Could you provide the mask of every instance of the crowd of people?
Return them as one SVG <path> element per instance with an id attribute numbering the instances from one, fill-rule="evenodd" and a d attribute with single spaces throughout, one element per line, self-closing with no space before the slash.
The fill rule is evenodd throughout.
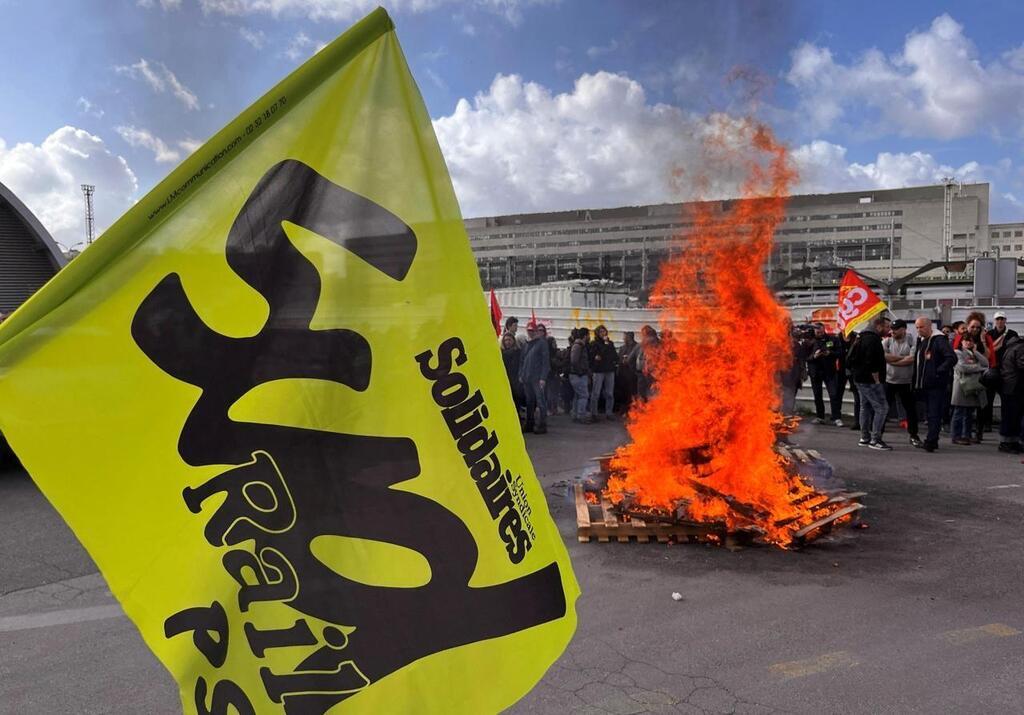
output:
<path id="1" fill-rule="evenodd" d="M 538 434 L 547 433 L 547 417 L 562 412 L 571 415 L 573 422 L 592 423 L 600 419 L 611 420 L 626 412 L 635 399 L 647 400 L 653 387 L 648 358 L 651 349 L 659 340 L 657 333 L 650 325 L 641 328 L 641 340 L 637 341 L 633 332 L 625 332 L 622 346 L 616 347 L 605 326 L 599 325 L 592 331 L 585 327 L 573 328 L 567 345 L 561 348 L 543 323 L 531 321 L 526 326 L 525 334 L 520 333 L 517 317 L 507 317 L 500 340 L 501 352 L 513 400 L 520 413 L 523 431 Z"/>
<path id="2" fill-rule="evenodd" d="M 860 445 L 877 450 L 892 450 L 884 438 L 888 419 L 897 419 L 910 444 L 931 453 L 938 449 L 941 434 L 948 431 L 950 443 L 961 446 L 979 445 L 993 429 L 993 405 L 998 394 L 1001 414 L 998 430 L 998 451 L 1020 454 L 1024 413 L 1024 339 L 1007 326 L 1005 313 L 995 312 L 992 324 L 987 327 L 985 314 L 973 311 L 967 318 L 936 330 L 931 318 L 921 316 L 914 321 L 915 334 L 909 333 L 907 321 L 878 316 L 860 331 L 845 338 L 840 334 L 829 334 L 821 323 L 794 328 L 792 336 L 793 363 L 780 379 L 783 412 L 795 415 L 797 389 L 809 378 L 814 401 L 814 423 L 843 427 L 842 403 L 847 386 L 854 399 L 854 421 L 851 429 L 860 431 Z"/>

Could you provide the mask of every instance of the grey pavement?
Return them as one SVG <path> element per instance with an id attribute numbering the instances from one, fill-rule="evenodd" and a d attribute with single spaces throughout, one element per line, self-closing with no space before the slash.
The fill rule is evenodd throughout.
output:
<path id="1" fill-rule="evenodd" d="M 891 454 L 856 447 L 857 434 L 847 429 L 805 426 L 795 438 L 803 446 L 820 450 L 852 488 L 868 491 L 867 529 L 846 532 L 797 553 L 758 547 L 735 552 L 708 546 L 577 542 L 568 484 L 593 457 L 623 442 L 626 434 L 620 423 L 576 425 L 556 416 L 547 435 L 528 437 L 528 446 L 582 587 L 577 634 L 565 653 L 534 690 L 511 711 L 517 713 L 1003 713 L 1024 712 L 1024 549 L 1024 467 L 1018 458 L 997 453 L 994 445 L 943 448 L 933 456 L 912 448 L 890 427 Z M 91 561 L 23 472 L 0 473 L 0 713 L 179 713 L 176 688 L 116 606 Z"/>

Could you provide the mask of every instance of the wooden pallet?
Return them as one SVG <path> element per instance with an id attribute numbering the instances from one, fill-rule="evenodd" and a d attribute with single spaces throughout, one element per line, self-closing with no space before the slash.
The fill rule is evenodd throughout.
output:
<path id="1" fill-rule="evenodd" d="M 725 539 L 726 535 L 723 527 L 716 524 L 703 524 L 684 522 L 647 522 L 638 518 L 631 518 L 629 522 L 620 521 L 612 509 L 612 505 L 604 495 L 600 495 L 598 504 L 592 504 L 586 501 L 584 487 L 577 483 L 574 487 L 579 542 L 587 543 L 596 538 L 600 542 L 618 541 L 627 542 L 634 540 L 641 543 L 646 543 L 653 540 L 663 544 L 672 541 L 688 541 L 712 538 Z"/>
<path id="2" fill-rule="evenodd" d="M 599 495 L 597 505 L 587 502 L 583 485 L 578 483 L 574 487 L 578 541 L 585 544 L 596 538 L 599 542 L 616 541 L 622 543 L 633 541 L 647 543 L 653 540 L 661 543 L 714 541 L 734 550 L 754 542 L 761 532 L 748 531 L 728 532 L 723 525 L 692 522 L 671 522 L 647 521 L 634 517 L 627 522 L 619 519 L 606 495 Z M 831 532 L 844 516 L 856 521 L 863 505 L 851 500 L 865 495 L 865 492 L 839 492 L 826 498 L 821 505 L 846 504 L 835 511 L 807 525 L 795 533 L 791 546 L 802 547 L 810 538 Z"/>

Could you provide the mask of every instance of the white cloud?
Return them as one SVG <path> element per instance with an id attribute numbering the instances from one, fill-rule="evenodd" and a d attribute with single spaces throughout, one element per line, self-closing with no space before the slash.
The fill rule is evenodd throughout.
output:
<path id="1" fill-rule="evenodd" d="M 459 101 L 453 113 L 433 121 L 465 216 L 475 216 L 579 208 L 593 208 L 737 196 L 748 171 L 745 161 L 751 123 L 722 113 L 705 116 L 685 112 L 674 106 L 647 102 L 643 87 L 627 76 L 602 72 L 579 76 L 572 91 L 557 95 L 539 84 L 524 81 L 519 77 L 498 75 L 486 92 Z M 950 175 L 961 181 L 992 181 L 994 216 L 1005 216 L 1013 202 L 995 189 L 1014 191 L 1024 177 L 1008 159 L 989 166 L 970 161 L 957 166 L 945 164 L 928 152 L 882 152 L 866 163 L 849 160 L 845 146 L 818 140 L 793 149 L 792 159 L 801 176 L 792 193 L 816 193 L 933 184 Z"/>
<path id="2" fill-rule="evenodd" d="M 102 118 L 104 115 L 104 111 L 100 108 L 84 97 L 79 96 L 76 105 L 82 113 L 98 118 Z"/>
<path id="3" fill-rule="evenodd" d="M 240 27 L 239 32 L 242 38 L 249 44 L 256 49 L 262 49 L 265 44 L 266 36 L 264 32 L 260 30 L 255 30 L 245 27 Z"/>
<path id="4" fill-rule="evenodd" d="M 433 84 L 443 91 L 448 92 L 448 85 L 438 73 L 431 68 L 428 67 L 423 70 L 424 73 Z"/>
<path id="5" fill-rule="evenodd" d="M 586 51 L 587 56 L 592 60 L 614 52 L 619 48 L 619 44 L 617 40 L 613 39 L 607 45 L 599 46 L 591 46 Z"/>
<path id="6" fill-rule="evenodd" d="M 179 161 L 181 157 L 181 153 L 169 147 L 164 141 L 147 130 L 129 125 L 116 127 L 115 131 L 131 146 L 137 148 L 144 148 L 152 152 L 156 161 L 162 163 L 173 163 Z"/>
<path id="7" fill-rule="evenodd" d="M 642 85 L 626 76 L 602 72 L 580 76 L 571 92 L 556 94 L 538 84 L 524 81 L 518 76 L 497 76 L 488 90 L 471 100 L 461 99 L 452 114 L 435 120 L 434 125 L 464 212 L 467 216 L 661 202 L 708 196 L 734 195 L 741 175 L 726 163 L 714 166 L 703 152 L 703 138 L 713 134 L 723 136 L 744 131 L 743 123 L 720 116 L 701 118 L 669 105 L 648 103 Z M 701 177 L 690 182 L 680 176 Z"/>
<path id="8" fill-rule="evenodd" d="M 802 193 L 819 193 L 876 188 L 881 189 L 940 183 L 945 177 L 952 177 L 964 181 L 982 181 L 984 170 L 978 162 L 971 161 L 957 167 L 941 163 L 928 152 L 895 153 L 879 152 L 873 161 L 866 163 L 851 162 L 846 159 L 847 149 L 840 145 L 821 140 L 817 140 L 793 150 L 793 160 L 800 173 L 800 181 L 795 191 Z"/>
<path id="9" fill-rule="evenodd" d="M 180 9 L 183 0 L 159 0 L 159 2 L 156 0 L 137 0 L 137 4 L 141 7 L 148 8 L 154 8 L 158 3 L 163 10 L 175 10 Z"/>
<path id="10" fill-rule="evenodd" d="M 66 126 L 52 133 L 41 144 L 21 143 L 9 146 L 0 138 L 0 180 L 20 198 L 58 241 L 69 247 L 84 239 L 84 205 L 80 185 L 86 183 L 96 185 L 95 206 L 98 231 L 102 231 L 133 204 L 138 190 L 138 181 L 124 158 L 111 152 L 101 138 L 81 129 Z"/>
<path id="11" fill-rule="evenodd" d="M 169 91 L 189 110 L 198 110 L 200 105 L 196 94 L 183 84 L 172 71 L 162 63 L 157 62 L 151 63 L 143 57 L 137 63 L 126 66 L 118 66 L 114 68 L 116 73 L 135 79 L 140 79 L 150 86 L 153 91 L 159 94 Z"/>
<path id="12" fill-rule="evenodd" d="M 315 41 L 301 31 L 293 37 L 288 46 L 283 53 L 290 61 L 296 62 L 317 52 L 324 48 L 327 43 Z"/>
<path id="13" fill-rule="evenodd" d="M 192 154 L 199 148 L 202 146 L 203 142 L 189 138 L 187 139 L 177 141 L 177 144 L 185 154 Z"/>
<path id="14" fill-rule="evenodd" d="M 963 27 L 946 13 L 934 19 L 927 29 L 909 33 L 900 52 L 888 57 L 877 49 L 870 49 L 849 65 L 838 61 L 830 49 L 809 43 L 802 44 L 793 52 L 791 65 L 786 78 L 800 93 L 799 114 L 812 131 L 824 131 L 849 118 L 849 109 L 870 108 L 871 117 L 858 117 L 871 131 L 947 139 L 982 133 L 1019 132 L 1024 113 L 1024 47 L 1005 53 L 998 59 L 986 64 L 980 59 L 974 43 L 964 35 Z"/>
<path id="15" fill-rule="evenodd" d="M 303 16 L 315 21 L 349 21 L 361 18 L 380 4 L 379 0 L 198 0 L 204 12 L 233 16 L 257 14 L 268 14 L 274 16 Z M 559 0 L 391 0 L 387 4 L 389 10 L 398 13 L 406 12 L 417 13 L 432 10 L 444 5 L 467 5 L 493 12 L 503 17 L 511 24 L 518 25 L 522 20 L 525 6 L 554 3 Z M 476 31 L 468 24 L 461 28 L 471 34 Z"/>

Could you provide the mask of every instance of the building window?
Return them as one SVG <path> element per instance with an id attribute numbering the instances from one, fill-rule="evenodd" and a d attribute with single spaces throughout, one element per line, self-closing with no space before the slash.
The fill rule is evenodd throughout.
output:
<path id="1" fill-rule="evenodd" d="M 1021 245 L 1023 244 L 1015 244 L 1014 249 L 1016 251 L 1021 251 L 1024 246 Z"/>
<path id="2" fill-rule="evenodd" d="M 1020 237 L 1024 236 L 1024 231 L 1020 230 L 1016 230 L 1018 231 L 1014 231 L 1014 237 Z"/>
<path id="3" fill-rule="evenodd" d="M 1007 244 L 1002 246 L 1002 250 L 1007 252 L 1011 251 L 1011 245 L 1010 245 Z"/>

